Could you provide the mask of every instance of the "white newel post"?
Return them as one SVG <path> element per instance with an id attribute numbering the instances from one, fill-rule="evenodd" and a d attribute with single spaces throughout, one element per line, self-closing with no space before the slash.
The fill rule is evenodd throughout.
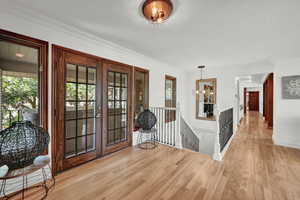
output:
<path id="1" fill-rule="evenodd" d="M 182 140 L 180 130 L 181 132 L 181 120 L 180 105 L 181 104 L 177 103 L 176 112 L 176 127 L 175 142 L 175 146 L 180 149 L 182 149 Z"/>
<path id="2" fill-rule="evenodd" d="M 222 156 L 220 150 L 219 134 L 220 128 L 219 123 L 219 119 L 220 113 L 221 112 L 217 111 L 216 119 L 217 125 L 217 130 L 215 136 L 214 152 L 213 157 L 214 160 L 220 161 L 222 160 Z"/>

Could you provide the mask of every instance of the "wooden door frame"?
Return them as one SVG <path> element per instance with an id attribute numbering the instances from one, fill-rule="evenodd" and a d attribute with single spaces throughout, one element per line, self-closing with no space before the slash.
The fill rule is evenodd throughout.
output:
<path id="1" fill-rule="evenodd" d="M 52 151 L 52 171 L 54 175 L 64 170 L 62 164 L 57 162 L 54 158 L 60 157 L 62 152 L 59 151 L 59 145 L 64 141 L 59 141 L 58 138 L 59 130 L 63 130 L 59 122 L 65 119 L 60 119 L 59 116 L 63 116 L 58 112 L 64 112 L 64 109 L 60 109 L 62 105 L 59 98 L 59 93 L 65 91 L 58 90 L 60 82 L 63 78 L 63 69 L 59 68 L 59 67 L 63 61 L 61 54 L 65 51 L 70 53 L 79 55 L 91 58 L 97 60 L 101 68 L 97 73 L 99 83 L 102 87 L 98 89 L 96 95 L 101 97 L 101 109 L 103 106 L 104 98 L 102 94 L 104 86 L 103 84 L 104 80 L 103 73 L 103 63 L 109 63 L 116 64 L 122 66 L 121 68 L 125 67 L 130 68 L 130 78 L 128 81 L 129 86 L 132 90 L 132 66 L 102 58 L 94 55 L 89 54 L 79 51 L 53 44 L 52 47 L 52 100 L 51 98 L 52 105 L 51 116 L 56 120 L 52 120 L 52 133 L 51 137 L 52 143 L 51 147 Z M 132 123 L 133 125 L 132 116 L 132 101 L 130 101 L 128 107 L 128 113 L 129 117 L 128 121 L 129 125 L 129 144 L 132 145 Z M 97 139 L 96 148 L 99 149 L 96 157 L 98 158 L 104 156 L 103 145 L 103 133 L 101 132 L 102 138 Z M 103 116 L 104 110 L 102 108 L 101 112 L 101 120 L 102 130 L 104 129 L 103 124 Z"/>
<path id="2" fill-rule="evenodd" d="M 102 81 L 103 95 L 104 93 L 102 100 L 102 112 L 103 114 L 107 113 L 107 95 L 104 94 L 107 93 L 107 72 L 107 67 L 108 68 L 112 67 L 115 72 L 127 73 L 128 71 L 128 91 L 126 92 L 130 93 L 129 90 L 131 90 L 131 94 L 128 95 L 128 139 L 126 143 L 122 143 L 115 145 L 112 147 L 106 149 L 106 139 L 107 134 L 103 133 L 102 136 L 102 151 L 104 155 L 106 155 L 127 147 L 132 145 L 133 123 L 133 94 L 132 96 L 133 90 L 133 75 L 132 70 L 133 66 L 114 61 L 103 59 L 102 64 Z M 103 131 L 107 131 L 107 118 L 103 119 L 102 128 Z"/>
<path id="3" fill-rule="evenodd" d="M 274 117 L 273 119 L 274 112 L 273 114 L 274 106 L 274 73 L 270 73 L 267 77 L 264 83 L 264 114 L 266 122 L 267 122 L 268 128 L 272 128 L 273 127 L 273 123 Z"/>
<path id="4" fill-rule="evenodd" d="M 173 82 L 175 86 L 175 88 L 174 87 L 173 90 L 172 95 L 173 95 L 172 97 L 172 101 L 176 101 L 171 103 L 174 105 L 170 106 L 171 108 L 175 108 L 177 107 L 176 103 L 177 105 L 177 78 L 169 75 L 165 75 L 165 90 L 164 88 L 165 92 L 165 107 L 167 107 L 166 90 L 166 86 L 167 80 L 169 80 L 173 81 Z M 176 112 L 172 111 L 165 111 L 165 121 L 166 123 L 171 122 L 176 120 Z M 175 93 L 174 90 L 174 88 L 175 89 Z M 168 115 L 169 117 L 169 118 L 167 117 Z"/>
<path id="5" fill-rule="evenodd" d="M 172 101 L 174 96 L 175 100 L 175 105 L 171 105 L 175 107 L 173 108 L 176 108 L 177 96 L 177 78 L 169 75 L 165 75 L 165 108 L 166 106 L 166 80 L 169 80 L 174 81 L 175 85 L 175 93 L 172 94 L 174 95 L 172 98 Z"/>
<path id="6" fill-rule="evenodd" d="M 247 112 L 247 88 L 244 88 L 244 114 L 248 113 Z"/>
<path id="7" fill-rule="evenodd" d="M 65 94 L 64 88 L 65 82 L 65 72 L 64 65 L 65 61 L 64 54 L 67 53 L 83 57 L 86 57 L 86 60 L 80 60 L 77 62 L 83 62 L 92 63 L 96 62 L 96 67 L 102 66 L 101 65 L 102 58 L 89 54 L 78 51 L 53 44 L 52 47 L 52 112 L 52 116 L 54 120 L 52 120 L 52 133 L 51 137 L 52 143 L 52 168 L 53 174 L 57 174 L 57 173 L 65 170 L 65 169 L 73 167 L 72 164 L 64 163 L 64 149 L 61 148 L 64 147 L 64 139 L 63 142 L 60 138 L 61 136 L 60 134 L 64 128 L 64 98 L 61 98 L 61 94 Z M 85 162 L 89 161 L 94 158 L 100 157 L 102 155 L 101 148 L 101 137 L 96 135 L 96 153 L 87 153 L 86 155 L 79 159 L 75 157 L 71 160 L 78 162 Z M 96 93 L 98 97 L 102 98 L 101 92 L 101 88 L 97 88 Z M 97 70 L 97 77 L 98 77 L 102 70 Z M 101 75 L 100 80 L 97 78 L 97 84 L 101 83 Z M 97 126 L 97 132 L 102 132 L 99 130 L 99 126 Z M 96 105 L 97 108 L 102 105 Z M 102 100 L 100 98 L 100 103 Z"/>
<path id="8" fill-rule="evenodd" d="M 27 36 L 8 31 L 6 30 L 0 29 L 0 39 L 6 41 L 33 48 L 38 49 L 39 55 L 39 59 L 40 67 L 42 66 L 42 71 L 41 68 L 39 70 L 39 75 L 42 79 L 40 83 L 39 87 L 41 90 L 41 94 L 39 94 L 39 98 L 41 98 L 39 102 L 41 104 L 39 112 L 41 119 L 42 125 L 44 129 L 48 130 L 48 42 Z"/>
<path id="9" fill-rule="evenodd" d="M 136 72 L 140 72 L 145 74 L 145 87 L 149 89 L 146 91 L 146 97 L 147 95 L 145 108 L 148 109 L 149 109 L 149 90 L 150 90 L 149 85 L 149 70 L 142 68 L 138 67 L 134 66 L 136 67 L 133 67 L 133 79 L 132 83 L 133 85 L 132 98 L 133 106 L 132 110 L 133 120 L 133 129 L 135 129 L 135 119 L 136 107 L 136 103 L 135 99 L 137 94 L 136 93 L 136 86 L 135 82 L 136 78 Z"/>
<path id="10" fill-rule="evenodd" d="M 146 108 L 149 108 L 149 74 L 149 70 L 142 68 L 138 67 L 134 66 L 136 67 L 133 67 L 133 105 L 135 105 L 135 99 L 134 97 L 136 96 L 135 89 L 136 89 L 135 82 L 136 76 L 136 72 L 141 72 L 145 74 L 145 87 L 148 88 L 148 91 L 146 93 L 147 97 L 146 104 Z M 133 107 L 133 113 L 135 113 L 135 107 Z"/>

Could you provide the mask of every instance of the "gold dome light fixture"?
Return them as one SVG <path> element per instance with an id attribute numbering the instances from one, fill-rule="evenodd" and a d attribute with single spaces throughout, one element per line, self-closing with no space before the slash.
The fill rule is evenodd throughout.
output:
<path id="1" fill-rule="evenodd" d="M 148 20 L 153 23 L 161 23 L 168 19 L 170 16 L 173 10 L 173 5 L 171 1 L 172 0 L 146 0 L 143 5 L 142 10 L 144 17 Z"/>

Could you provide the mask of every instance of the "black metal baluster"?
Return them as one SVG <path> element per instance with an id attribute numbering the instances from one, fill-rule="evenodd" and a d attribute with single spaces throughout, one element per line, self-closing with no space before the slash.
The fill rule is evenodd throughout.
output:
<path id="1" fill-rule="evenodd" d="M 176 132 L 176 126 L 177 120 L 178 120 L 176 116 L 177 112 L 177 110 L 175 110 L 174 112 L 175 122 L 174 120 L 175 123 L 173 125 L 173 146 L 175 146 L 175 142 Z"/>

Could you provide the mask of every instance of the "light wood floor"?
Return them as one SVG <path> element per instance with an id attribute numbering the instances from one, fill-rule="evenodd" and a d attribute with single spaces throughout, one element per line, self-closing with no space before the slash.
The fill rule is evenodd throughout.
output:
<path id="1" fill-rule="evenodd" d="M 56 200 L 90 200 L 97 199 L 148 200 L 167 199 L 190 200 L 194 199 L 217 200 L 253 200 L 257 199 L 282 200 L 289 199 L 300 200 L 300 151 L 295 149 L 287 148 L 273 145 L 271 138 L 273 132 L 267 128 L 257 113 L 250 113 L 243 122 L 223 162 L 214 161 L 205 155 L 185 150 L 179 150 L 164 146 L 160 146 L 151 152 L 134 148 L 129 148 L 106 158 L 97 160 L 65 172 L 58 176 L 56 186 L 50 193 L 47 199 Z"/>

